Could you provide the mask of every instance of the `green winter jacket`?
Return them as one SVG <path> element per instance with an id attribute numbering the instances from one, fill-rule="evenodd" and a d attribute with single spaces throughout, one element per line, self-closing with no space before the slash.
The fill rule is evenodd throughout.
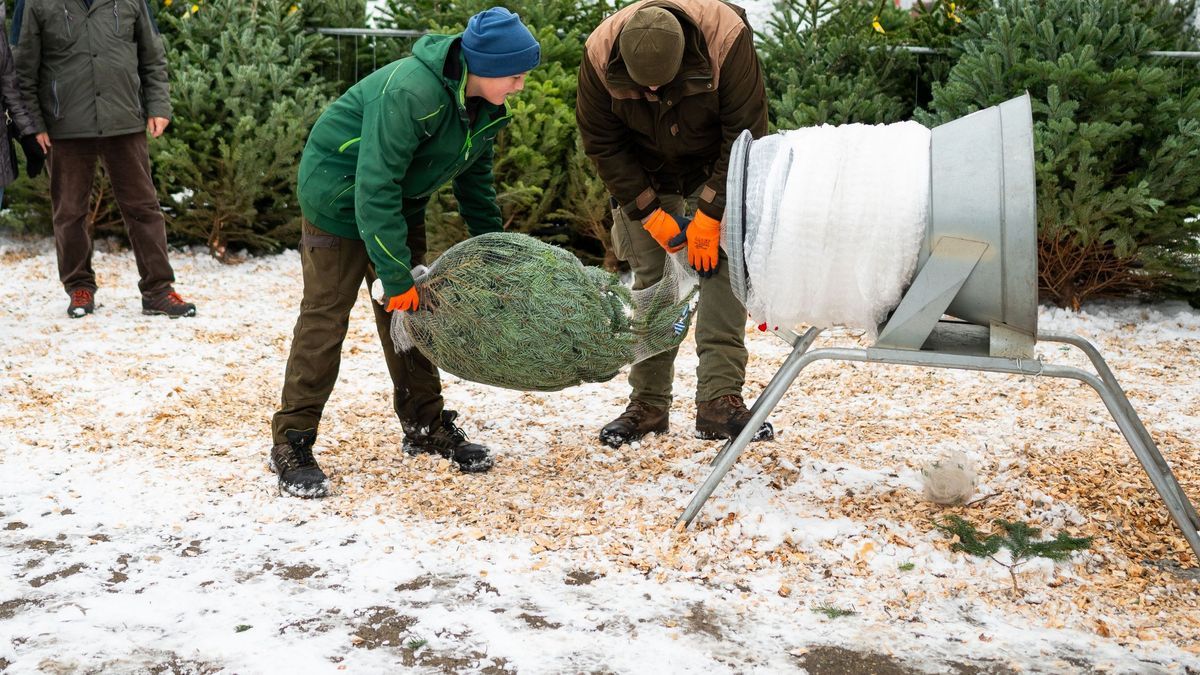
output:
<path id="1" fill-rule="evenodd" d="M 407 244 L 408 220 L 422 222 L 428 197 L 450 179 L 463 217 L 472 236 L 502 229 L 501 213 L 497 204 L 492 170 L 495 136 L 510 120 L 506 107 L 482 102 L 471 124 L 465 96 L 466 68 L 459 49 L 460 35 L 427 35 L 416 42 L 412 56 L 391 63 L 360 81 L 327 108 L 314 125 L 302 155 L 298 184 L 299 200 L 304 217 L 321 229 L 344 238 L 362 239 L 389 298 L 407 291 L 412 285 L 410 249 Z"/>
<path id="2" fill-rule="evenodd" d="M 13 18 L 11 42 L 21 91 L 34 116 L 38 132 L 48 132 L 51 138 L 83 138 L 115 136 L 145 131 L 148 117 L 171 117 L 166 59 L 163 44 L 145 0 L 93 0 L 90 9 L 83 0 L 17 0 Z"/>

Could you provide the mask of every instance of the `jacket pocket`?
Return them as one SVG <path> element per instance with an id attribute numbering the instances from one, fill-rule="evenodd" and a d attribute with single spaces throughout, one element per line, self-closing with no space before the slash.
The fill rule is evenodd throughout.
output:
<path id="1" fill-rule="evenodd" d="M 337 304 L 339 297 L 339 288 L 343 271 L 340 247 L 340 238 L 319 229 L 305 218 L 302 222 L 302 234 L 300 246 L 303 278 L 302 307 L 313 309 L 327 308 Z"/>
<path id="2" fill-rule="evenodd" d="M 129 42 L 134 42 L 135 23 L 137 19 L 136 10 L 127 0 L 113 0 L 110 16 L 105 18 L 111 22 L 112 28 L 117 39 Z"/>

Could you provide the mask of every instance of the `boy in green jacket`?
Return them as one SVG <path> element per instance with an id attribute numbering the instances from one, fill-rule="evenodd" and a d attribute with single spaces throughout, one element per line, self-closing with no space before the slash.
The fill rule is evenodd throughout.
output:
<path id="1" fill-rule="evenodd" d="M 503 229 L 492 174 L 494 136 L 510 121 L 504 98 L 523 89 L 525 75 L 540 62 L 540 46 L 516 14 L 498 6 L 472 16 L 461 35 L 425 35 L 414 45 L 413 55 L 389 64 L 360 81 L 327 108 L 312 129 L 300 162 L 298 195 L 304 218 L 301 244 L 304 290 L 284 380 L 281 406 L 272 420 L 271 469 L 278 474 L 280 491 L 300 497 L 325 497 L 330 484 L 312 455 L 321 414 L 337 378 L 349 316 L 364 278 L 370 287 L 378 277 L 385 295 L 382 306 L 373 306 L 387 366 L 394 385 L 394 407 L 405 434 L 403 447 L 408 454 L 435 453 L 453 460 L 464 472 L 485 472 L 494 464 L 488 448 L 470 442 L 454 423 L 457 413 L 444 409 L 438 370 L 417 351 L 397 355 L 390 334 L 390 311 L 415 311 L 419 301 L 410 270 L 423 262 L 426 246 L 424 215 L 429 196 L 449 180 L 471 236 Z"/>

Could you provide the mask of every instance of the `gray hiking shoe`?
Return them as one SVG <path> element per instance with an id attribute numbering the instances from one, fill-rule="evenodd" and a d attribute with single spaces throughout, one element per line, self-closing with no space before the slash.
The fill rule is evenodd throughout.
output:
<path id="1" fill-rule="evenodd" d="M 146 315 L 164 315 L 171 318 L 192 317 L 196 316 L 196 307 L 193 303 L 187 302 L 177 293 L 173 291 L 164 295 L 152 299 L 142 298 L 142 312 Z"/>

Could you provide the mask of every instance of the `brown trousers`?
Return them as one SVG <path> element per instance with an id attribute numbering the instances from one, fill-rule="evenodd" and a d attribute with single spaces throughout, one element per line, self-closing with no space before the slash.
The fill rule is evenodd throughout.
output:
<path id="1" fill-rule="evenodd" d="M 377 276 L 362 240 L 343 238 L 327 233 L 304 221 L 302 227 L 301 255 L 303 274 L 303 295 L 285 373 L 281 404 L 272 421 L 273 443 L 287 443 L 285 431 L 316 429 L 339 373 L 342 345 L 348 330 L 350 314 L 365 279 L 369 288 Z M 393 405 L 406 433 L 422 428 L 431 429 L 438 425 L 444 404 L 438 370 L 418 350 L 397 355 L 390 333 L 391 316 L 380 304 L 371 301 L 387 367 L 394 386 Z M 423 262 L 426 250 L 425 226 L 416 218 L 409 218 L 408 242 L 414 266 Z"/>
<path id="2" fill-rule="evenodd" d="M 96 291 L 97 285 L 92 263 L 93 241 L 88 215 L 97 158 L 101 161 L 108 176 L 132 246 L 140 278 L 139 289 L 144 298 L 155 299 L 173 291 L 174 274 L 168 258 L 165 223 L 151 175 L 146 134 L 140 132 L 121 136 L 54 140 L 46 161 L 49 168 L 54 230 L 60 279 L 67 292 L 80 288 Z"/>

